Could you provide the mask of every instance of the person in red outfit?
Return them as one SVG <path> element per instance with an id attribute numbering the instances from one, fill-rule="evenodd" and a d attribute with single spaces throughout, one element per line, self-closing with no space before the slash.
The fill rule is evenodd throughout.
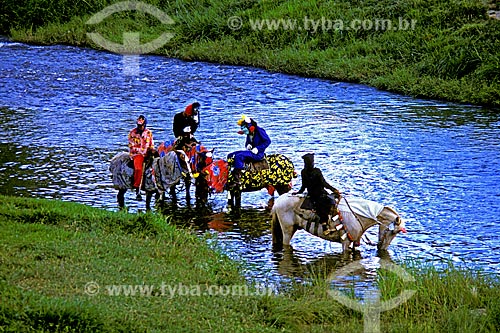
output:
<path id="1" fill-rule="evenodd" d="M 130 131 L 128 137 L 128 143 L 130 156 L 133 161 L 134 167 L 133 188 L 136 189 L 137 199 L 141 199 L 140 189 L 142 181 L 144 158 L 149 148 L 150 149 L 154 149 L 153 133 L 147 128 L 146 129 L 147 121 L 144 115 L 140 115 L 137 119 L 135 128 Z"/>

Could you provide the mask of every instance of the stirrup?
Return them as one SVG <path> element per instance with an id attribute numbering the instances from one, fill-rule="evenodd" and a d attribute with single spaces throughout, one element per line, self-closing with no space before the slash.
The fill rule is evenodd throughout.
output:
<path id="1" fill-rule="evenodd" d="M 332 231 L 327 223 L 323 223 L 325 224 L 322 224 L 322 226 L 325 230 L 323 231 L 323 235 L 327 236 L 328 235 L 332 232 L 333 232 L 333 229 Z"/>

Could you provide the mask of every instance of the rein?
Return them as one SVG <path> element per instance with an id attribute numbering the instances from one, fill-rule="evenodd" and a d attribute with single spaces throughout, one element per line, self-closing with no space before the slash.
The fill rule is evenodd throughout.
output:
<path id="1" fill-rule="evenodd" d="M 187 171 L 190 176 L 191 180 L 195 178 L 192 172 L 188 157 L 188 156 L 185 152 L 181 150 L 177 150 L 177 152 L 181 154 L 184 158 L 184 162 L 186 163 L 186 167 Z M 177 164 L 179 168 L 181 171 L 181 173 L 184 177 L 186 176 L 184 172 L 182 170 L 183 170 L 180 164 L 180 159 L 178 156 L 177 160 Z"/>

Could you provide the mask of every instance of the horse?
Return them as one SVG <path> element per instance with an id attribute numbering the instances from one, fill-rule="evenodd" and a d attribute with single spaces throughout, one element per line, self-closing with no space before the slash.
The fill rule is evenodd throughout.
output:
<path id="1" fill-rule="evenodd" d="M 172 150 L 166 153 L 161 156 L 157 150 L 149 149 L 144 159 L 143 176 L 140 189 L 146 191 L 146 210 L 151 211 L 151 200 L 154 193 L 157 202 L 163 199 L 165 191 L 168 189 L 175 193 L 175 187 L 183 177 L 192 177 L 192 173 L 190 167 L 187 155 L 182 151 Z M 118 189 L 117 200 L 120 209 L 125 209 L 125 201 L 124 196 L 128 189 L 133 189 L 133 176 L 134 170 L 133 163 L 128 152 L 121 152 L 114 156 L 111 160 L 109 169 L 112 175 L 112 180 L 114 188 Z M 142 200 L 142 197 L 138 194 L 138 200 Z"/>
<path id="2" fill-rule="evenodd" d="M 111 171 L 113 187 L 118 190 L 117 199 L 118 205 L 120 209 L 125 209 L 125 194 L 127 190 L 133 188 L 133 179 L 134 169 L 133 162 L 128 152 L 119 152 L 110 161 L 109 171 Z M 158 155 L 156 151 L 152 150 L 148 150 L 144 160 L 143 177 L 140 188 L 146 192 L 146 210 L 151 210 L 151 201 L 153 194 L 156 194 L 155 200 L 158 200 L 159 194 L 154 181 L 152 171 L 152 164 L 154 160 Z M 142 200 L 141 196 L 138 193 L 138 199 Z"/>
<path id="3" fill-rule="evenodd" d="M 352 244 L 353 253 L 360 242 L 362 236 L 367 229 L 375 225 L 379 224 L 378 241 L 377 246 L 379 251 L 386 251 L 393 239 L 400 233 L 406 233 L 405 222 L 393 208 L 368 200 L 354 197 L 348 198 L 341 196 L 329 219 L 329 225 L 333 232 L 325 234 L 323 227 L 319 222 L 319 218 L 309 209 L 302 208 L 307 196 L 288 193 L 277 198 L 271 211 L 272 223 L 272 240 L 274 248 L 279 249 L 285 246 L 290 246 L 290 242 L 296 231 L 302 229 L 311 234 L 329 241 L 341 243 L 343 253 L 348 253 Z"/>
<path id="4" fill-rule="evenodd" d="M 173 202 L 177 202 L 177 197 L 176 186 L 180 181 L 181 177 L 184 181 L 184 186 L 186 193 L 186 202 L 189 207 L 191 199 L 190 189 L 192 180 L 195 179 L 195 185 L 199 183 L 198 176 L 200 171 L 205 166 L 206 154 L 210 152 L 207 148 L 196 142 L 192 142 L 180 145 L 175 139 L 173 142 L 165 142 L 161 144 L 158 149 L 160 157 L 165 159 L 164 164 L 158 163 L 154 168 L 158 187 L 165 192 L 168 190 Z M 174 151 L 178 154 L 184 154 L 181 160 L 173 158 L 173 155 L 168 155 Z M 200 200 L 200 195 L 196 191 L 196 198 L 197 204 Z M 160 172 L 162 165 L 165 172 Z M 184 160 L 182 165 L 177 162 Z M 200 186 L 196 186 L 196 190 Z"/>
<path id="5" fill-rule="evenodd" d="M 200 173 L 201 178 L 197 186 L 197 190 L 202 198 L 206 198 L 209 193 L 220 193 L 227 189 L 228 193 L 228 199 L 227 203 L 229 210 L 239 211 L 241 207 L 241 193 L 256 191 L 266 188 L 271 196 L 276 190 L 279 195 L 286 193 L 291 189 L 291 179 L 297 177 L 292 161 L 287 157 L 281 154 L 270 154 L 262 161 L 247 163 L 240 179 L 241 186 L 235 186 L 233 174 L 228 171 L 234 161 L 231 157 L 228 161 L 222 159 L 218 159 L 202 162 L 204 166 Z M 200 159 L 203 161 L 203 155 Z"/>

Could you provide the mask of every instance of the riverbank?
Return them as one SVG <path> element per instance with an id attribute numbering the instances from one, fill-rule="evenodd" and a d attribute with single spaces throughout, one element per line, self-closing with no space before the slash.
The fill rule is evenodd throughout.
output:
<path id="1" fill-rule="evenodd" d="M 173 33 L 173 37 L 166 43 L 154 48 L 152 53 L 189 60 L 197 60 L 237 65 L 247 65 L 284 73 L 366 84 L 381 89 L 418 97 L 500 107 L 500 21 L 487 15 L 498 8 L 498 1 L 485 2 L 476 0 L 456 1 L 375 1 L 239 1 L 221 0 L 208 3 L 195 1 L 169 2 L 154 0 L 146 1 L 173 19 L 173 24 L 163 23 L 152 15 L 134 11 L 121 11 L 104 20 L 102 14 L 95 24 L 88 24 L 90 17 L 115 1 L 86 1 L 73 5 L 61 0 L 48 3 L 40 0 L 32 1 L 25 7 L 12 0 L 7 0 L 0 19 L 0 33 L 7 34 L 14 40 L 31 43 L 48 44 L 59 43 L 100 48 L 86 34 L 94 31 L 112 42 L 123 43 L 123 32 L 136 31 L 142 43 L 153 41 L 166 31 Z"/>
<path id="2" fill-rule="evenodd" d="M 106 211 L 74 203 L 0 196 L 0 295 L 0 331 L 103 332 L 206 332 L 329 332 L 363 331 L 363 315 L 335 301 L 326 291 L 331 287 L 322 273 L 316 272 L 309 284 L 291 284 L 289 289 L 279 294 L 269 293 L 265 286 L 250 285 L 241 275 L 242 264 L 228 258 L 206 239 L 169 224 L 169 219 L 155 214 L 133 214 Z M 378 283 L 382 301 L 398 296 L 403 291 L 414 290 L 415 294 L 399 306 L 381 314 L 380 324 L 383 332 L 418 332 L 427 331 L 494 332 L 500 324 L 500 280 L 451 266 L 441 271 L 415 263 L 407 263 L 404 268 L 416 281 L 409 283 L 389 271 L 381 275 Z"/>

